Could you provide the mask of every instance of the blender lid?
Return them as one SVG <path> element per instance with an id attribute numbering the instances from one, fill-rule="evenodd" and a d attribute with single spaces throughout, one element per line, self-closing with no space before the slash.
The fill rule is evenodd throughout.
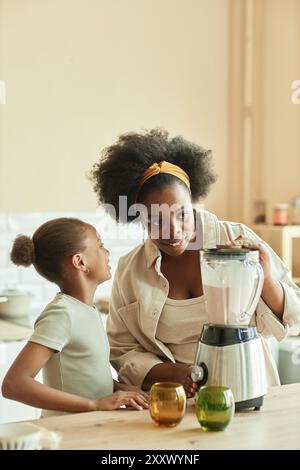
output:
<path id="1" fill-rule="evenodd" d="M 258 250 L 254 250 L 243 248 L 213 248 L 211 249 L 207 249 L 203 250 L 203 255 L 205 259 L 223 259 L 223 260 L 227 259 L 246 260 L 248 257 L 249 253 L 252 253 Z"/>

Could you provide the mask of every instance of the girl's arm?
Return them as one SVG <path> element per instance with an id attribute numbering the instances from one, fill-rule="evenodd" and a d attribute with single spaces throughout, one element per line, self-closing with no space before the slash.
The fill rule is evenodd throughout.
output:
<path id="1" fill-rule="evenodd" d="M 137 409 L 147 406 L 145 398 L 137 392 L 117 392 L 112 395 L 97 400 L 93 400 L 54 389 L 35 380 L 36 376 L 55 352 L 54 350 L 36 343 L 28 342 L 18 356 L 5 376 L 2 386 L 2 393 L 5 398 L 16 400 L 35 407 L 44 409 L 76 413 L 77 412 L 94 411 L 98 410 L 115 409 L 123 405 L 131 406 Z"/>
<path id="2" fill-rule="evenodd" d="M 2 393 L 5 398 L 13 399 L 38 408 L 48 409 L 60 411 L 68 411 L 72 412 L 89 411 L 94 410 L 92 400 L 57 390 L 41 383 L 35 380 L 36 376 L 55 352 L 54 350 L 42 345 L 32 342 L 28 342 L 18 356 L 5 376 L 2 386 Z"/>

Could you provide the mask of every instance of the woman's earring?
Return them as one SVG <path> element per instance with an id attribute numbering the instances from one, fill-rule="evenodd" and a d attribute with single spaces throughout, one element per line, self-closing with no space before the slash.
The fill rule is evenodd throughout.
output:
<path id="1" fill-rule="evenodd" d="M 90 272 L 89 268 L 86 268 L 85 273 L 87 274 L 91 273 Z"/>

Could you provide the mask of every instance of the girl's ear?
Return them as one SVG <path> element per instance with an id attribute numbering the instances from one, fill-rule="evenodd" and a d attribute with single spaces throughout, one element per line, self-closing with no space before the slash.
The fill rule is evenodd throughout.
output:
<path id="1" fill-rule="evenodd" d="M 72 256 L 72 263 L 74 267 L 78 270 L 82 271 L 86 271 L 87 269 L 87 267 L 82 255 L 82 254 L 79 253 Z"/>

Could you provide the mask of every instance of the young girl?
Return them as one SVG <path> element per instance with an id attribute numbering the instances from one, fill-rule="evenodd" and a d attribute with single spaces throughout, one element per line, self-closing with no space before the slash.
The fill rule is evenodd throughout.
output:
<path id="1" fill-rule="evenodd" d="M 49 281 L 58 285 L 60 291 L 48 305 L 35 322 L 34 333 L 9 370 L 2 384 L 2 392 L 4 397 L 22 402 L 43 409 L 43 417 L 66 412 L 79 412 L 116 409 L 124 405 L 137 409 L 148 408 L 147 395 L 136 387 L 113 381 L 109 361 L 109 346 L 100 316 L 93 304 L 93 298 L 97 286 L 111 277 L 109 262 L 109 252 L 104 247 L 100 237 L 94 227 L 75 218 L 59 218 L 47 222 L 37 229 L 32 238 L 22 235 L 18 236 L 14 242 L 10 258 L 16 265 L 29 266 L 33 264 L 38 273 Z M 34 377 L 43 369 L 43 384 L 36 381 Z"/>

